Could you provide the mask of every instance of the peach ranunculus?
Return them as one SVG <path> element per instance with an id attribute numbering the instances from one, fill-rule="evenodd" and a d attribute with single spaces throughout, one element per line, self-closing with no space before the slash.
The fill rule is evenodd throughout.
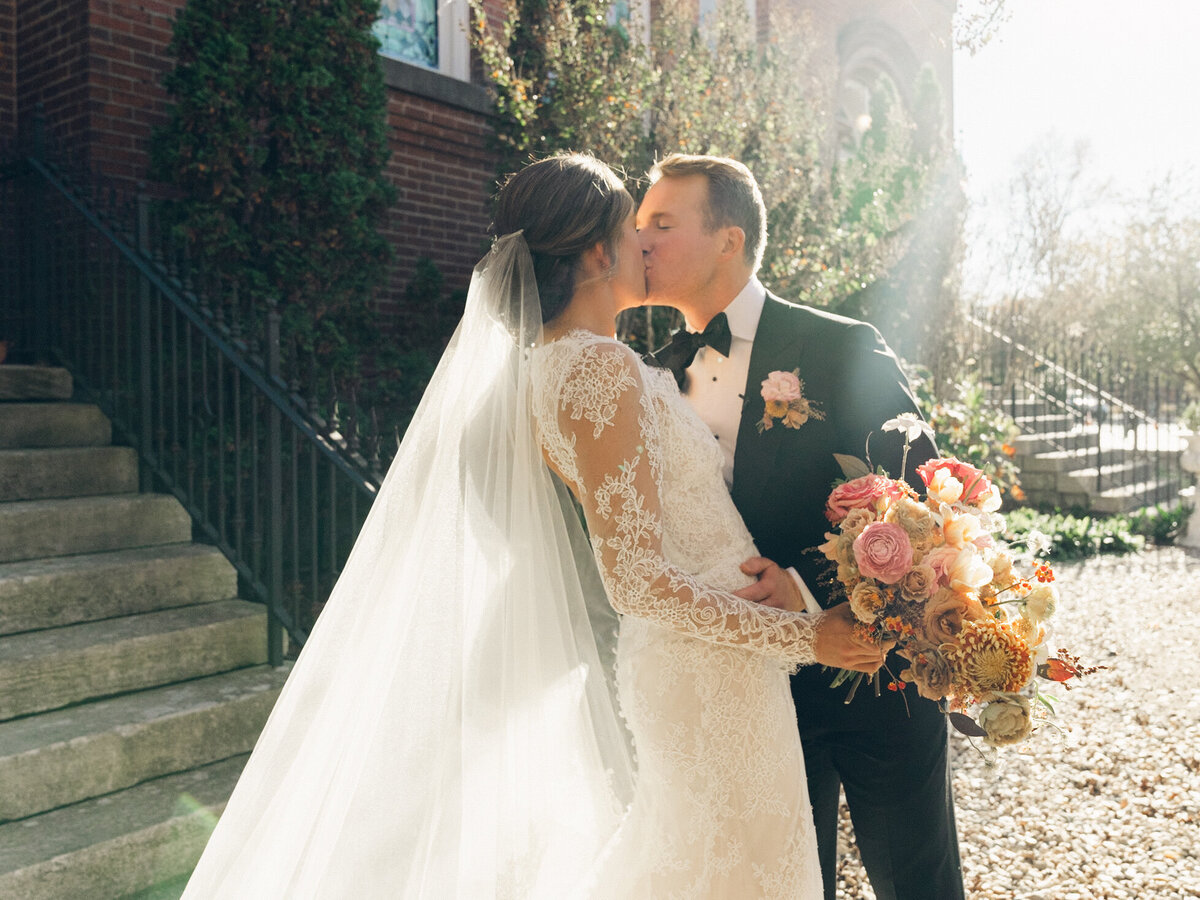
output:
<path id="1" fill-rule="evenodd" d="M 864 575 L 887 584 L 896 584 L 912 566 L 913 550 L 907 534 L 900 526 L 885 522 L 876 522 L 867 526 L 854 541 L 853 550 L 859 571 Z"/>
<path id="2" fill-rule="evenodd" d="M 958 502 L 963 494 L 963 485 L 953 474 L 949 469 L 940 469 L 934 472 L 927 486 L 927 491 L 929 496 L 940 503 L 951 504 Z"/>
<path id="3" fill-rule="evenodd" d="M 781 371 L 772 371 L 762 383 L 761 396 L 769 403 L 779 403 L 785 405 L 801 398 L 801 387 L 797 373 Z"/>
<path id="4" fill-rule="evenodd" d="M 962 494 L 957 500 L 965 503 L 977 505 L 984 502 L 991 503 L 993 496 L 993 486 L 987 476 L 976 467 L 952 457 L 930 460 L 918 467 L 917 472 L 933 495 L 932 485 L 940 472 L 948 472 L 949 476 L 939 476 L 943 483 L 946 478 L 951 477 L 962 485 Z M 998 500 L 998 490 L 994 496 Z M 957 502 L 952 499 L 944 502 Z"/>
<path id="5" fill-rule="evenodd" d="M 943 524 L 942 529 L 946 544 L 960 549 L 974 542 L 985 534 L 977 517 L 969 512 L 956 513 L 947 507 L 943 507 Z"/>
<path id="6" fill-rule="evenodd" d="M 977 551 L 972 548 L 968 548 L 959 552 L 949 569 L 949 587 L 954 590 L 962 592 L 971 592 L 991 582 L 993 577 L 992 570 L 983 560 Z"/>
<path id="7" fill-rule="evenodd" d="M 836 486 L 831 492 L 826 505 L 826 516 L 834 524 L 840 522 L 851 509 L 872 507 L 878 500 L 886 498 L 894 499 L 901 496 L 900 489 L 888 478 L 875 474 L 867 474 Z"/>

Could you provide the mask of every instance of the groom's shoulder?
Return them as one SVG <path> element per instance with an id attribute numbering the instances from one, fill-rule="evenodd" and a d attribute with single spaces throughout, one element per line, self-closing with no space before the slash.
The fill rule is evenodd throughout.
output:
<path id="1" fill-rule="evenodd" d="M 868 322 L 837 314 L 821 309 L 789 301 L 767 290 L 766 301 L 779 314 L 784 317 L 794 326 L 803 328 L 810 333 L 814 332 L 832 335 L 855 335 L 867 340 L 880 339 L 878 330 Z"/>

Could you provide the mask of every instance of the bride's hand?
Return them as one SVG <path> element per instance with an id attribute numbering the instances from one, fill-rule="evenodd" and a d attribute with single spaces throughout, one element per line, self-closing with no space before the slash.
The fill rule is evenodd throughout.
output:
<path id="1" fill-rule="evenodd" d="M 771 560 L 763 557 L 751 557 L 741 564 L 741 570 L 747 575 L 757 577 L 757 582 L 735 592 L 735 596 L 766 606 L 793 612 L 806 612 L 804 597 L 792 576 Z"/>
<path id="2" fill-rule="evenodd" d="M 817 662 L 829 666 L 873 674 L 881 667 L 889 650 L 895 645 L 895 640 L 881 644 L 859 637 L 855 630 L 856 618 L 846 601 L 824 612 L 817 626 L 814 647 Z"/>

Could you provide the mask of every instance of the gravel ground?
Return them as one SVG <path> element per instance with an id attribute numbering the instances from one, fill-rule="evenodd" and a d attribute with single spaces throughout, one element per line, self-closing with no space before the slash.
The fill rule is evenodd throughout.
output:
<path id="1" fill-rule="evenodd" d="M 1176 547 L 1054 566 L 1062 596 L 1051 646 L 1065 645 L 1088 662 L 1109 666 L 1068 693 L 1057 687 L 1059 722 L 1069 729 L 1063 738 L 1046 729 L 1027 744 L 1001 752 L 993 768 L 960 734 L 951 738 L 958 825 L 967 894 L 971 900 L 1088 900 L 1200 898 L 1200 628 L 1190 623 L 1192 614 L 1200 621 L 1200 555 Z M 838 898 L 874 900 L 852 838 L 844 807 Z"/>

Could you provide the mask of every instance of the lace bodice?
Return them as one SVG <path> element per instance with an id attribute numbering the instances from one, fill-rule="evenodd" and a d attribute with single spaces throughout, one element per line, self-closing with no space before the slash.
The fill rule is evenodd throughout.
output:
<path id="1" fill-rule="evenodd" d="M 613 607 L 622 615 L 639 617 L 675 632 L 722 645 L 741 647 L 777 658 L 792 668 L 813 662 L 814 619 L 806 614 L 777 610 L 738 598 L 730 592 L 740 586 L 738 564 L 756 551 L 720 476 L 721 452 L 703 424 L 679 394 L 669 373 L 648 369 L 633 351 L 616 341 L 583 331 L 574 331 L 535 351 L 533 406 L 539 440 L 549 460 L 582 506 L 598 565 Z"/>

